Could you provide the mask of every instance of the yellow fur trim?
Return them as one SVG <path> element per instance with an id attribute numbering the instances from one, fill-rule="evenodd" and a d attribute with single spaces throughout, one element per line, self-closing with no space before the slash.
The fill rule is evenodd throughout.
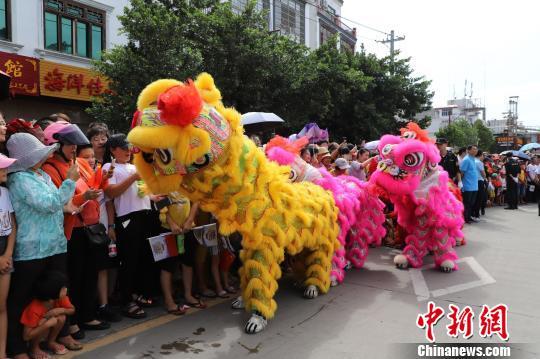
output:
<path id="1" fill-rule="evenodd" d="M 203 100 L 207 103 L 214 106 L 222 99 L 220 91 L 216 88 L 213 77 L 207 73 L 202 73 L 196 78 L 195 85 L 198 89 L 200 93 Z"/>
<path id="2" fill-rule="evenodd" d="M 138 98 L 137 105 L 137 109 L 140 111 L 148 107 L 153 103 L 157 102 L 158 96 L 170 88 L 182 84 L 180 81 L 172 79 L 162 79 L 153 82 L 145 87 L 140 94 Z"/>

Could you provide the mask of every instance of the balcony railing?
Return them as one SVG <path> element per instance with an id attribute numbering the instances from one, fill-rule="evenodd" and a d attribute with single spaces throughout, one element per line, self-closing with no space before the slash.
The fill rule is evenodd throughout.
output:
<path id="1" fill-rule="evenodd" d="M 350 27 L 341 21 L 341 17 L 332 13 L 319 5 L 320 6 L 317 6 L 319 14 L 324 16 L 327 19 L 334 24 L 343 32 L 351 36 L 356 39 L 356 29 Z"/>

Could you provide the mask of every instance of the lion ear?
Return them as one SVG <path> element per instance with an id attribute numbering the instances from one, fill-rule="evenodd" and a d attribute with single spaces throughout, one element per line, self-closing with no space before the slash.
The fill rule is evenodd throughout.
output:
<path id="1" fill-rule="evenodd" d="M 163 79 L 152 82 L 143 89 L 139 95 L 137 103 L 137 110 L 141 111 L 148 107 L 152 104 L 157 102 L 159 95 L 164 92 L 171 87 L 181 85 L 180 81 L 172 79 Z"/>
<path id="2" fill-rule="evenodd" d="M 216 106 L 218 102 L 222 100 L 221 94 L 219 90 L 215 85 L 213 77 L 207 73 L 202 73 L 196 78 L 195 85 L 199 91 L 203 100 L 207 103 L 211 105 Z"/>

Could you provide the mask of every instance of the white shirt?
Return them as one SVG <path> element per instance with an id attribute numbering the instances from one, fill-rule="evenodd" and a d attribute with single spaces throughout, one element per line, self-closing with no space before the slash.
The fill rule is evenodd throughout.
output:
<path id="1" fill-rule="evenodd" d="M 529 164 L 526 169 L 527 175 L 529 180 L 531 181 L 535 178 L 538 173 L 540 169 L 540 167 L 539 165 Z"/>
<path id="2" fill-rule="evenodd" d="M 360 162 L 356 161 L 352 161 L 350 164 L 351 168 L 349 170 L 349 175 L 355 177 L 360 180 L 362 181 L 366 181 L 367 179 L 366 174 L 364 168 Z"/>
<path id="3" fill-rule="evenodd" d="M 119 217 L 135 212 L 143 210 L 150 210 L 150 200 L 148 196 L 140 197 L 139 198 L 137 182 L 133 182 L 127 190 L 119 196 L 114 199 L 114 203 L 116 211 L 116 215 Z M 129 177 L 136 172 L 136 167 L 132 164 L 122 164 L 116 163 L 113 175 L 109 180 L 110 185 L 118 184 L 124 182 Z M 110 167 L 110 163 L 108 163 L 103 166 L 103 170 L 107 171 Z"/>
<path id="4" fill-rule="evenodd" d="M 5 187 L 0 187 L 1 190 L 0 195 L 0 236 L 8 236 L 12 231 L 11 215 L 14 211 L 11 202 L 8 189 L 4 188 Z"/>

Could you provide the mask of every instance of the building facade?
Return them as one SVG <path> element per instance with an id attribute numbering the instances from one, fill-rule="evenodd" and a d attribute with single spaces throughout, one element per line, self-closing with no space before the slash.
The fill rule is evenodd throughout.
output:
<path id="1" fill-rule="evenodd" d="M 344 0 L 258 0 L 257 4 L 258 8 L 268 11 L 268 26 L 270 31 L 275 31 L 285 36 L 288 36 L 300 43 L 304 43 L 308 47 L 312 49 L 317 49 L 331 37 L 337 34 L 339 45 L 341 49 L 354 52 L 357 40 L 356 37 L 356 29 L 348 26 L 342 21 L 341 12 Z M 234 10 L 241 11 L 246 5 L 248 0 L 231 0 Z"/>
<path id="2" fill-rule="evenodd" d="M 7 121 L 18 116 L 29 120 L 36 119 L 58 112 L 66 113 L 76 123 L 86 123 L 91 120 L 84 110 L 89 106 L 92 97 L 108 90 L 106 80 L 91 71 L 92 60 L 100 58 L 102 52 L 114 46 L 125 43 L 125 37 L 119 33 L 120 23 L 117 17 L 123 13 L 124 7 L 129 5 L 129 0 L 0 0 L 0 69 L 11 76 L 10 98 L 0 102 L 0 109 Z M 332 35 L 337 33 L 341 49 L 354 51 L 356 40 L 356 30 L 348 27 L 341 22 L 341 11 L 343 0 L 258 0 L 258 9 L 267 11 L 269 30 L 278 32 L 315 50 Z M 227 0 L 232 2 L 233 8 L 240 12 L 248 0 Z"/>
<path id="3" fill-rule="evenodd" d="M 92 60 L 100 58 L 101 52 L 126 40 L 118 32 L 120 25 L 118 17 L 130 0 L 0 0 L 0 69 L 12 77 L 10 88 L 11 98 L 0 102 L 0 109 L 8 120 L 18 116 L 27 119 L 36 119 L 57 112 L 63 112 L 69 115 L 75 123 L 83 123 L 89 120 L 84 110 L 89 105 L 91 98 L 107 90 L 107 81 L 91 71 Z"/>
<path id="4" fill-rule="evenodd" d="M 432 120 L 430 125 L 428 128 L 429 135 L 433 137 L 438 130 L 445 127 L 459 119 L 464 119 L 472 124 L 478 120 L 481 120 L 485 122 L 485 116 L 486 112 L 484 107 L 481 105 L 480 101 L 468 98 L 448 100 L 446 106 L 435 107 L 430 110 L 421 113 L 416 116 L 417 119 L 421 119 L 426 116 L 430 116 Z"/>

